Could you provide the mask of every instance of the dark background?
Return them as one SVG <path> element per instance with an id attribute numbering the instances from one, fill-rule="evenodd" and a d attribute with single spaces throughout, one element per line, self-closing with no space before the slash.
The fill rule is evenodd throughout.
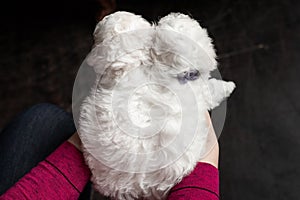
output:
<path id="1" fill-rule="evenodd" d="M 191 15 L 207 28 L 214 41 L 219 55 L 220 71 L 224 79 L 233 80 L 237 85 L 237 89 L 228 101 L 228 112 L 223 132 L 220 138 L 220 146 L 221 150 L 220 161 L 221 199 L 226 200 L 300 200 L 300 134 L 299 130 L 300 122 L 300 65 L 300 1 L 294 0 L 226 0 L 204 1 L 196 0 L 184 1 L 174 0 L 164 1 L 128 0 L 126 1 L 117 1 L 117 10 L 131 11 L 141 15 L 150 20 L 156 20 L 172 11 L 179 11 Z M 96 22 L 94 13 L 100 8 L 94 0 L 70 1 L 72 0 L 32 1 L 18 1 L 12 0 L 7 3 L 1 3 L 0 12 L 1 21 L 0 38 L 0 129 L 16 114 L 22 110 L 34 104 L 42 102 L 51 102 L 71 111 L 71 97 L 73 84 L 78 68 L 92 46 L 92 33 Z"/>

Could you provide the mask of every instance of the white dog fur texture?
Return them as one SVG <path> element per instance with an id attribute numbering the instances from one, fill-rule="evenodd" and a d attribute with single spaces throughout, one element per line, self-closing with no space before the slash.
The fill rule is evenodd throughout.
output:
<path id="1" fill-rule="evenodd" d="M 85 159 L 92 172 L 92 180 L 95 189 L 104 195 L 117 199 L 165 199 L 170 189 L 192 171 L 198 161 L 206 155 L 213 147 L 216 136 L 209 135 L 205 112 L 219 105 L 225 98 L 229 96 L 235 87 L 234 83 L 210 78 L 210 72 L 217 68 L 216 54 L 212 42 L 207 33 L 197 22 L 186 15 L 178 13 L 172 13 L 160 19 L 157 24 L 151 24 L 141 17 L 127 12 L 116 12 L 104 18 L 96 27 L 94 34 L 94 47 L 86 60 L 94 69 L 97 76 L 97 80 L 89 95 L 82 104 L 79 121 L 79 135 L 82 141 Z M 197 69 L 201 76 L 197 79 L 183 84 L 179 82 L 177 76 L 183 72 Z"/>

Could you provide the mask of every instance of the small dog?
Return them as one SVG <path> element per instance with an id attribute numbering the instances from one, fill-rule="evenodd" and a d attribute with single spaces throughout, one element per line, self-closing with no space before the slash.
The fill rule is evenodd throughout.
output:
<path id="1" fill-rule="evenodd" d="M 85 159 L 92 172 L 92 181 L 96 190 L 106 196 L 110 196 L 114 199 L 165 199 L 170 189 L 192 171 L 198 161 L 206 155 L 212 148 L 211 137 L 215 137 L 208 134 L 208 127 L 205 118 L 205 112 L 219 105 L 225 98 L 229 96 L 235 87 L 234 83 L 210 78 L 210 72 L 217 68 L 216 54 L 212 42 L 207 33 L 197 22 L 186 15 L 178 13 L 172 13 L 160 19 L 157 24 L 151 24 L 141 17 L 127 12 L 117 12 L 103 18 L 96 27 L 94 34 L 95 45 L 86 60 L 88 64 L 92 66 L 97 76 L 97 80 L 82 105 L 79 120 L 79 135 L 82 141 Z"/>

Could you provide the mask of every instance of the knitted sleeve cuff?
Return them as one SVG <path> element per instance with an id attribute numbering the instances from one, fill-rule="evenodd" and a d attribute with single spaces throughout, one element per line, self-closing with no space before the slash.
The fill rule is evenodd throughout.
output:
<path id="1" fill-rule="evenodd" d="M 210 164 L 206 163 L 203 163 L 199 162 L 196 166 L 194 170 L 187 176 L 183 178 L 183 180 L 178 184 L 173 187 L 169 194 L 168 200 L 175 199 L 219 199 L 219 176 L 218 169 Z"/>
<path id="2" fill-rule="evenodd" d="M 83 156 L 81 152 L 74 146 L 70 143 L 69 142 L 65 142 L 55 150 L 45 161 L 62 174 L 69 183 L 73 185 L 77 191 L 82 192 L 91 175 L 88 166 L 85 164 Z"/>

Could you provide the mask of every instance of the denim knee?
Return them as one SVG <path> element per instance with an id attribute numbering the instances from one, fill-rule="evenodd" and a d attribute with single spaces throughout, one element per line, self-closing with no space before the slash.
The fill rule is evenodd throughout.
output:
<path id="1" fill-rule="evenodd" d="M 61 108 L 53 104 L 49 103 L 41 103 L 33 106 L 26 110 L 25 111 L 23 114 L 31 118 L 33 117 L 37 118 L 38 117 L 42 120 L 47 120 L 45 121 L 53 120 L 57 120 L 58 117 L 61 120 L 69 120 L 73 121 L 72 115 Z"/>

